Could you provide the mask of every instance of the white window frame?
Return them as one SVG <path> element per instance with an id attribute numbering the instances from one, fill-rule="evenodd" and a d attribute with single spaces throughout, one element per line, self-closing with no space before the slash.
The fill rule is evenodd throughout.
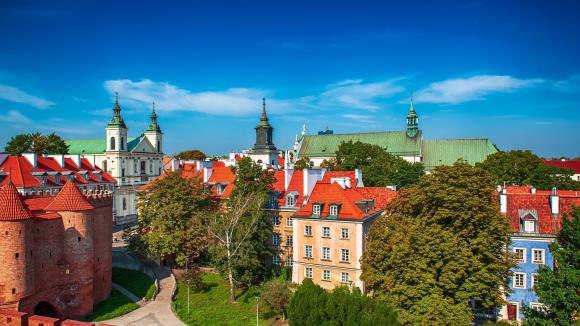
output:
<path id="1" fill-rule="evenodd" d="M 341 283 L 346 284 L 350 284 L 351 282 L 350 277 L 350 273 L 348 272 L 341 272 Z"/>
<path id="2" fill-rule="evenodd" d="M 345 263 L 350 263 L 350 249 L 346 248 L 341 248 L 341 253 L 340 262 Z M 344 259 L 345 257 L 347 258 L 346 260 Z"/>
<path id="3" fill-rule="evenodd" d="M 304 228 L 304 236 L 310 237 L 313 236 L 312 230 L 312 226 L 310 225 L 305 225 Z"/>
<path id="4" fill-rule="evenodd" d="M 337 216 L 338 214 L 338 205 L 330 205 L 329 211 L 329 215 L 333 216 Z"/>
<path id="5" fill-rule="evenodd" d="M 296 203 L 296 199 L 294 195 L 288 195 L 286 198 L 286 205 L 289 206 L 295 206 Z"/>
<path id="6" fill-rule="evenodd" d="M 280 234 L 274 232 L 272 235 L 272 244 L 276 246 L 280 245 Z"/>
<path id="7" fill-rule="evenodd" d="M 539 274 L 537 273 L 532 273 L 531 276 L 531 288 L 534 289 L 534 288 L 537 284 L 538 283 L 536 279 L 537 278 Z"/>
<path id="8" fill-rule="evenodd" d="M 331 232 L 330 227 L 324 226 L 322 228 L 322 237 L 325 238 L 330 238 L 331 236 Z M 328 231 L 328 233 L 325 232 Z"/>
<path id="9" fill-rule="evenodd" d="M 321 260 L 326 260 L 330 261 L 331 259 L 331 251 L 330 247 L 322 247 L 321 250 L 321 256 L 322 256 Z"/>
<path id="10" fill-rule="evenodd" d="M 516 250 L 522 250 L 523 252 L 523 258 L 521 260 L 517 260 L 517 262 L 522 263 L 526 263 L 527 259 L 527 249 L 523 247 L 514 247 L 513 250 L 514 253 L 516 253 Z"/>
<path id="11" fill-rule="evenodd" d="M 304 274 L 305 278 L 309 278 L 312 279 L 313 277 L 313 269 L 310 267 L 305 267 Z"/>
<path id="12" fill-rule="evenodd" d="M 341 228 L 341 239 L 349 239 L 350 233 L 349 228 Z M 346 230 L 346 237 L 344 237 L 344 236 Z"/>
<path id="13" fill-rule="evenodd" d="M 515 289 L 526 289 L 527 282 L 526 277 L 527 277 L 526 273 L 520 272 L 514 272 L 512 278 L 513 278 L 512 283 L 512 287 Z M 516 285 L 516 275 L 522 275 L 523 281 L 523 286 L 520 286 L 522 287 Z"/>
<path id="14" fill-rule="evenodd" d="M 276 226 L 280 225 L 280 216 L 278 215 L 273 215 L 272 218 L 272 223 L 275 227 Z"/>
<path id="15" fill-rule="evenodd" d="M 293 266 L 293 256 L 287 256 L 286 265 L 287 266 Z"/>
<path id="16" fill-rule="evenodd" d="M 292 227 L 293 225 L 293 219 L 291 217 L 287 217 L 286 220 L 286 227 Z"/>
<path id="17" fill-rule="evenodd" d="M 321 280 L 324 281 L 331 281 L 331 271 L 329 270 L 322 270 L 322 276 Z"/>
<path id="18" fill-rule="evenodd" d="M 536 221 L 534 220 L 524 220 L 524 233 L 535 233 L 536 225 Z M 527 228 L 528 223 L 532 223 L 532 231 L 528 231 L 528 226 Z"/>
<path id="19" fill-rule="evenodd" d="M 286 238 L 286 246 L 289 247 L 293 247 L 293 235 L 287 235 Z"/>
<path id="20" fill-rule="evenodd" d="M 545 264 L 545 249 L 536 248 L 532 248 L 532 252 L 531 261 L 533 264 Z M 541 252 L 542 258 L 540 261 L 536 260 L 535 261 L 535 256 L 536 252 Z"/>
<path id="21" fill-rule="evenodd" d="M 321 213 L 321 205 L 319 204 L 313 204 L 313 215 L 320 215 Z"/>
<path id="22" fill-rule="evenodd" d="M 535 310 L 538 311 L 538 310 L 541 311 L 545 310 L 545 305 L 541 303 L 537 302 L 530 302 L 529 304 L 530 308 Z"/>
<path id="23" fill-rule="evenodd" d="M 305 245 L 304 248 L 304 257 L 310 259 L 314 258 L 313 257 L 313 246 L 311 245 Z"/>

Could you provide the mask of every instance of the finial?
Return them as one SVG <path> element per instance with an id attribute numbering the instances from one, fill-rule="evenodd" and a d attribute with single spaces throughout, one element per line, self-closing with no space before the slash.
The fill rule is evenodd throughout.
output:
<path id="1" fill-rule="evenodd" d="M 264 97 L 262 98 L 263 102 L 263 109 L 265 112 L 266 108 L 266 98 Z"/>
<path id="2" fill-rule="evenodd" d="M 153 101 L 152 104 L 152 113 L 155 113 L 155 101 Z"/>
<path id="3" fill-rule="evenodd" d="M 115 99 L 115 101 L 117 105 L 119 101 L 117 100 L 119 100 L 118 96 L 118 92 L 115 92 L 116 101 Z"/>

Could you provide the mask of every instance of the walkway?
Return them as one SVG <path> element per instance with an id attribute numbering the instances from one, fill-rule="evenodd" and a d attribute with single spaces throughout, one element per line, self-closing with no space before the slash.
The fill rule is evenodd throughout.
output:
<path id="1" fill-rule="evenodd" d="M 168 269 L 156 266 L 155 273 L 159 279 L 159 292 L 155 300 L 149 302 L 142 307 L 120 317 L 105 321 L 98 322 L 107 324 L 120 326 L 124 325 L 141 326 L 181 326 L 185 324 L 178 319 L 174 314 L 171 308 L 172 298 L 172 291 L 175 285 L 175 281 Z"/>

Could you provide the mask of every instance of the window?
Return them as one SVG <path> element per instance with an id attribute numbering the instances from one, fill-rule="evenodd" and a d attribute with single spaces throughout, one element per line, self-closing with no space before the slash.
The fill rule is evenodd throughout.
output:
<path id="1" fill-rule="evenodd" d="M 121 177 L 125 177 L 125 168 L 122 168 L 121 175 Z"/>
<path id="2" fill-rule="evenodd" d="M 313 215 L 320 215 L 321 211 L 321 205 L 319 204 L 314 204 L 313 207 Z"/>
<path id="3" fill-rule="evenodd" d="M 331 205 L 330 208 L 330 215 L 333 216 L 337 216 L 338 214 L 338 205 Z"/>
<path id="4" fill-rule="evenodd" d="M 289 247 L 293 247 L 293 236 L 289 235 L 286 238 L 286 246 Z"/>
<path id="5" fill-rule="evenodd" d="M 544 305 L 540 303 L 530 302 L 530 306 L 533 310 L 540 311 L 545 311 L 545 307 Z"/>
<path id="6" fill-rule="evenodd" d="M 125 210 L 127 209 L 127 203 L 126 198 L 123 198 L 122 201 L 122 209 Z"/>
<path id="7" fill-rule="evenodd" d="M 115 137 L 111 137 L 110 140 L 110 148 L 111 150 L 115 150 Z"/>
<path id="8" fill-rule="evenodd" d="M 288 195 L 286 199 L 286 202 L 287 206 L 295 206 L 295 197 L 292 195 Z"/>
<path id="9" fill-rule="evenodd" d="M 312 254 L 312 246 L 310 245 L 305 245 L 305 258 L 307 258 L 312 259 L 313 255 Z"/>
<path id="10" fill-rule="evenodd" d="M 286 226 L 288 227 L 292 227 L 293 225 L 293 221 L 291 217 L 288 217 L 286 220 Z"/>
<path id="11" fill-rule="evenodd" d="M 514 248 L 515 257 L 518 263 L 519 262 L 525 263 L 526 261 L 526 249 L 524 248 Z"/>
<path id="12" fill-rule="evenodd" d="M 325 281 L 330 281 L 330 270 L 323 270 L 322 273 L 322 280 Z"/>
<path id="13" fill-rule="evenodd" d="M 330 227 L 323 227 L 322 230 L 322 237 L 326 238 L 330 238 L 331 233 L 330 232 Z"/>
<path id="14" fill-rule="evenodd" d="M 329 247 L 322 247 L 322 260 L 326 260 L 329 261 L 331 260 L 331 251 Z"/>
<path id="15" fill-rule="evenodd" d="M 531 220 L 528 220 L 524 221 L 524 232 L 529 233 L 534 233 L 535 231 L 535 221 Z"/>
<path id="16" fill-rule="evenodd" d="M 120 149 L 122 150 L 126 149 L 124 147 L 124 138 L 122 137 L 119 139 L 121 140 L 120 145 Z"/>
<path id="17" fill-rule="evenodd" d="M 350 284 L 350 277 L 348 272 L 342 272 L 341 275 L 341 282 L 343 283 Z"/>
<path id="18" fill-rule="evenodd" d="M 306 225 L 304 229 L 304 236 L 310 236 L 308 237 L 312 236 L 312 226 L 308 225 Z"/>
<path id="19" fill-rule="evenodd" d="M 278 256 L 274 256 L 273 255 L 272 260 L 273 265 L 280 265 L 280 258 Z"/>
<path id="20" fill-rule="evenodd" d="M 538 275 L 537 273 L 533 273 L 531 279 L 531 287 L 532 289 L 537 285 L 538 281 Z"/>
<path id="21" fill-rule="evenodd" d="M 273 217 L 272 215 L 272 223 L 275 227 L 276 226 L 280 225 L 280 217 L 278 215 L 274 215 Z"/>
<path id="22" fill-rule="evenodd" d="M 277 196 L 274 195 L 270 197 L 269 204 L 271 207 L 275 207 L 277 203 Z"/>
<path id="23" fill-rule="evenodd" d="M 537 264 L 544 264 L 544 249 L 532 249 L 533 253 L 532 258 L 532 263 Z"/>
<path id="24" fill-rule="evenodd" d="M 526 274 L 524 273 L 514 273 L 513 278 L 513 288 L 525 289 L 526 286 L 525 282 L 525 278 Z"/>
<path id="25" fill-rule="evenodd" d="M 341 228 L 341 239 L 348 239 L 349 237 L 349 229 L 347 228 Z"/>
<path id="26" fill-rule="evenodd" d="M 312 268 L 308 267 L 306 267 L 305 270 L 305 277 L 307 278 L 311 278 L 313 277 L 313 273 Z"/>
<path id="27" fill-rule="evenodd" d="M 280 243 L 280 235 L 277 233 L 273 233 L 273 235 L 272 242 L 274 246 L 278 246 Z"/>
<path id="28" fill-rule="evenodd" d="M 293 266 L 293 258 L 292 256 L 289 256 L 287 257 L 286 266 Z"/>
<path id="29" fill-rule="evenodd" d="M 350 253 L 349 249 L 341 249 L 341 262 L 350 262 Z"/>

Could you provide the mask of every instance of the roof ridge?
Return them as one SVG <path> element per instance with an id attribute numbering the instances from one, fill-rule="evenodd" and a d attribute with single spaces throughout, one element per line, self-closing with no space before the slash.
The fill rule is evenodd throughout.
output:
<path id="1" fill-rule="evenodd" d="M 68 182 L 64 185 L 55 198 L 45 209 L 47 211 L 78 211 L 89 210 L 94 208 L 80 191 L 78 187 L 71 181 L 66 181 Z"/>
<path id="2" fill-rule="evenodd" d="M 366 134 L 375 134 L 394 133 L 405 133 L 405 131 L 375 131 L 371 132 L 361 132 L 341 133 L 332 134 L 312 135 L 304 135 L 304 137 L 310 137 L 317 136 L 315 137 L 322 136 L 338 136 L 347 135 Z"/>

